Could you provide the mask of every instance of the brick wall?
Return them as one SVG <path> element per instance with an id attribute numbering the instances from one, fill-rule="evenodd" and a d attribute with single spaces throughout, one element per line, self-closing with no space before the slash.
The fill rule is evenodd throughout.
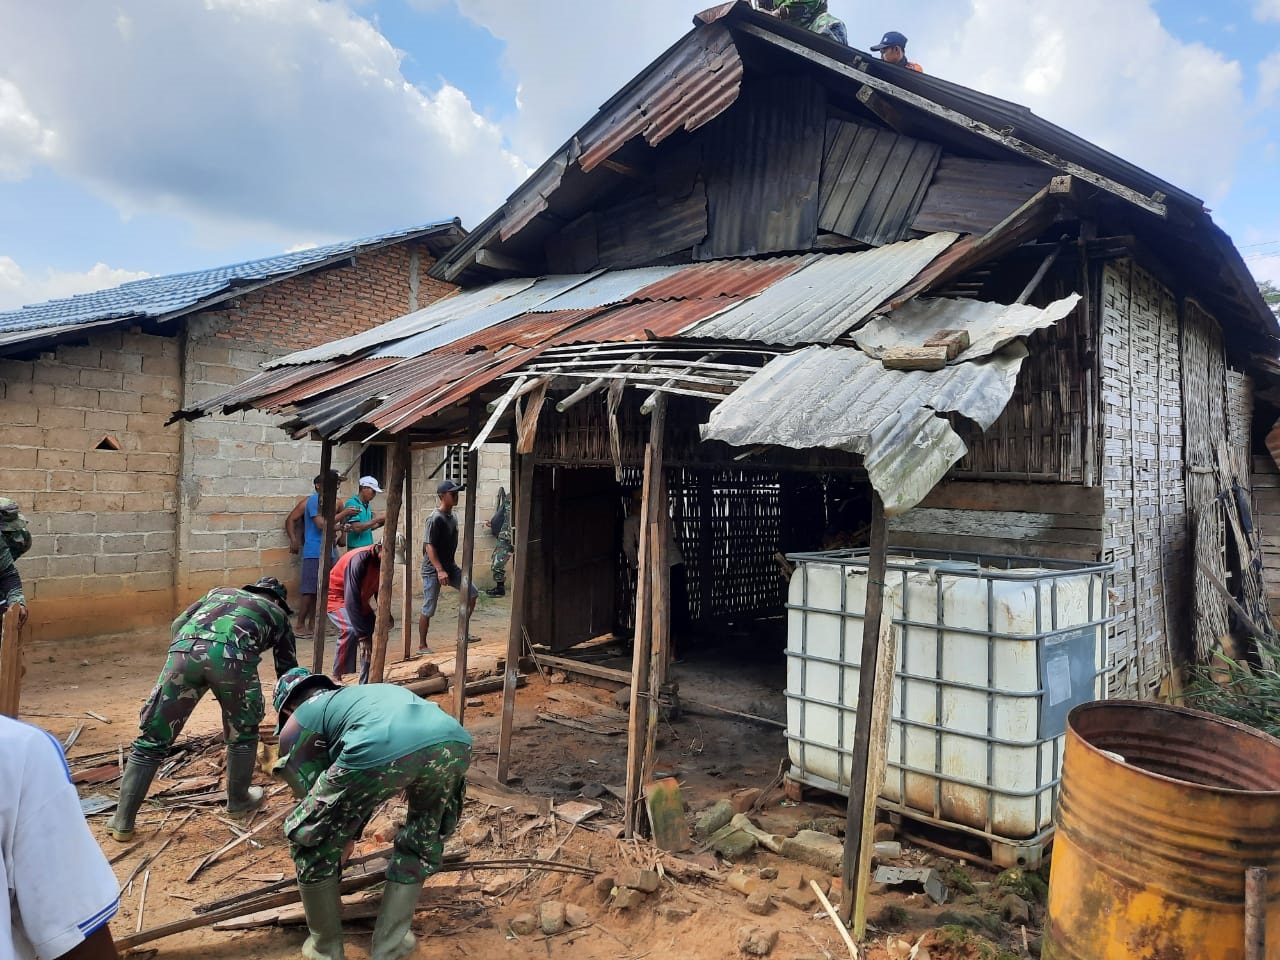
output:
<path id="1" fill-rule="evenodd" d="M 319 463 L 319 443 L 290 440 L 273 418 L 252 412 L 162 426 L 173 410 L 206 399 L 256 373 L 265 359 L 354 333 L 403 314 L 453 289 L 425 277 L 432 260 L 424 244 L 403 243 L 358 256 L 354 263 L 278 282 L 174 324 L 172 338 L 115 330 L 88 335 L 86 343 L 62 346 L 33 360 L 0 360 L 0 491 L 19 499 L 32 524 L 34 547 L 18 564 L 31 604 L 31 640 L 40 641 L 123 632 L 167 622 L 189 599 L 220 583 L 242 584 L 267 573 L 279 576 L 296 589 L 297 563 L 290 555 L 282 521 L 299 497 L 308 494 Z M 335 450 L 334 465 L 343 470 L 358 454 L 355 447 Z M 105 434 L 115 439 L 120 450 L 95 450 Z"/>

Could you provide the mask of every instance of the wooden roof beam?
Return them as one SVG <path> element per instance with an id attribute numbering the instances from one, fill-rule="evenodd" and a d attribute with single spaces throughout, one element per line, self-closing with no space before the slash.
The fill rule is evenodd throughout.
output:
<path id="1" fill-rule="evenodd" d="M 1053 168 L 1123 199 L 1154 215 L 1165 218 L 1168 212 L 1163 196 L 1148 197 L 1105 176 L 1057 156 L 972 118 L 843 63 L 836 59 L 750 23 L 741 23 L 736 29 L 864 85 L 879 93 L 941 119 L 1028 158 Z"/>

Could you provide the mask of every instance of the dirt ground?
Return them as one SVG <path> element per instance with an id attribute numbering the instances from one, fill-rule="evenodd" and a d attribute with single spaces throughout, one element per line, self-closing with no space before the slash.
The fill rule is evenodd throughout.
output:
<path id="1" fill-rule="evenodd" d="M 470 800 L 451 848 L 471 861 L 522 856 L 552 859 L 614 876 L 624 867 L 662 868 L 660 888 L 635 906 L 621 910 L 593 877 L 519 870 L 455 871 L 431 878 L 432 901 L 416 915 L 421 956 L 528 958 L 570 954 L 583 960 L 673 956 L 677 951 L 687 960 L 744 956 L 738 941 L 748 927 L 777 934 L 770 956 L 789 958 L 850 956 L 830 920 L 816 907 L 797 908 L 775 897 L 767 915 L 749 913 L 747 899 L 725 882 L 736 871 L 778 894 L 777 885 L 799 875 L 797 864 L 760 849 L 733 865 L 706 852 L 692 865 L 645 842 L 615 839 L 622 804 L 610 791 L 625 783 L 625 733 L 591 731 L 539 720 L 540 712 L 593 721 L 593 700 L 606 712 L 614 706 L 610 690 L 532 673 L 517 699 L 512 772 L 516 789 L 560 803 L 596 796 L 603 812 L 578 825 Z M 159 782 L 140 814 L 134 841 L 118 845 L 104 830 L 109 811 L 88 816 L 90 826 L 123 884 L 147 855 L 157 857 L 125 887 L 112 931 L 119 937 L 144 929 L 189 917 L 196 905 L 251 891 L 294 872 L 278 820 L 188 881 L 193 865 L 238 835 L 213 798 L 183 806 L 181 793 L 158 796 Z M 166 637 L 158 632 L 80 644 L 34 645 L 27 650 L 21 716 L 64 740 L 84 724 L 67 755 L 75 773 L 111 764 L 136 733 L 136 717 L 162 663 Z M 1038 934 L 1043 907 L 1031 901 L 1031 922 L 992 927 L 983 937 L 955 924 L 955 910 L 988 922 L 1007 892 L 990 871 L 908 848 L 899 864 L 933 866 L 947 879 L 953 901 L 942 907 L 897 887 L 871 895 L 868 912 L 872 920 L 863 958 L 907 957 L 907 948 L 921 942 L 916 959 L 1026 957 Z M 787 752 L 782 730 L 702 711 L 661 724 L 658 769 L 678 778 L 691 825 L 699 811 L 743 788 L 765 788 L 773 781 Z M 783 659 L 745 663 L 721 648 L 690 655 L 674 667 L 682 697 L 783 720 Z M 266 960 L 298 956 L 306 928 L 295 925 L 234 931 L 194 929 L 137 948 L 135 955 Z M 751 818 L 765 831 L 788 835 L 825 817 L 828 825 L 843 819 L 843 801 L 829 796 L 794 804 L 774 789 Z M 470 698 L 465 720 L 475 740 L 475 769 L 494 773 L 501 693 Z M 472 662 L 504 655 L 509 601 L 482 596 L 472 623 Z M 554 935 L 514 933 L 511 921 L 549 901 L 565 902 L 577 923 Z M 456 595 L 447 592 L 432 628 L 433 659 L 448 671 L 456 628 Z M 217 705 L 208 697 L 197 708 L 183 738 L 211 738 L 221 729 Z M 180 772 L 190 782 L 219 775 L 221 750 L 211 746 Z M 348 957 L 367 957 L 372 919 L 348 922 Z M 392 835 L 386 819 L 375 818 L 356 854 L 380 849 Z M 398 628 L 391 640 L 389 677 L 410 676 L 422 662 L 397 663 L 402 647 Z M 288 793 L 278 793 L 250 823 L 251 828 L 289 807 Z M 81 796 L 115 797 L 117 783 L 82 783 Z M 274 678 L 268 663 L 262 670 L 268 703 Z M 309 641 L 301 641 L 300 660 L 310 662 Z M 432 697 L 451 710 L 451 693 Z M 764 881 L 771 869 L 783 872 L 782 880 Z M 261 772 L 256 782 L 275 789 Z"/>

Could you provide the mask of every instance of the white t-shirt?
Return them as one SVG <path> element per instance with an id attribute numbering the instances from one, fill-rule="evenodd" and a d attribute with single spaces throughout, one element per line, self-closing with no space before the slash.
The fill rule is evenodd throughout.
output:
<path id="1" fill-rule="evenodd" d="M 118 907 L 118 886 L 115 876 L 87 826 L 59 742 L 41 729 L 0 715 L 0 876 L 8 895 L 0 900 L 0 960 L 52 960 L 72 950 L 114 916 Z"/>

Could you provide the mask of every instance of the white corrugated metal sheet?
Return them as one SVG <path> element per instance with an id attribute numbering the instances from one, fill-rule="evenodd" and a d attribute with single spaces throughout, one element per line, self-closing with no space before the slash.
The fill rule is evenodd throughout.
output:
<path id="1" fill-rule="evenodd" d="M 917 240 L 905 241 L 866 251 L 823 256 L 775 284 L 757 296 L 687 328 L 680 335 L 686 338 L 754 341 L 791 346 L 814 343 L 831 343 L 857 325 L 873 310 L 907 284 L 958 238 L 954 233 L 941 233 Z"/>
<path id="2" fill-rule="evenodd" d="M 1016 338 L 1027 336 L 1036 330 L 1052 326 L 1072 312 L 1081 298 L 1074 293 L 1043 308 L 1020 304 L 1009 305 L 964 299 L 915 300 L 885 315 L 873 318 L 851 336 L 866 353 L 879 358 L 886 347 L 919 346 L 942 330 L 965 329 L 970 336 L 970 346 L 950 362 L 958 363 L 990 355 Z"/>
<path id="3" fill-rule="evenodd" d="M 854 348 L 812 346 L 774 359 L 712 412 L 708 423 L 701 428 L 702 439 L 723 441 L 736 446 L 777 445 L 800 449 L 820 447 L 851 451 L 863 455 L 871 482 L 880 493 L 889 515 L 905 511 L 920 501 L 967 450 L 941 413 L 956 411 L 986 429 L 995 421 L 1010 399 L 1027 349 L 1016 343 L 995 356 L 934 371 L 887 370 L 879 361 Z"/>

